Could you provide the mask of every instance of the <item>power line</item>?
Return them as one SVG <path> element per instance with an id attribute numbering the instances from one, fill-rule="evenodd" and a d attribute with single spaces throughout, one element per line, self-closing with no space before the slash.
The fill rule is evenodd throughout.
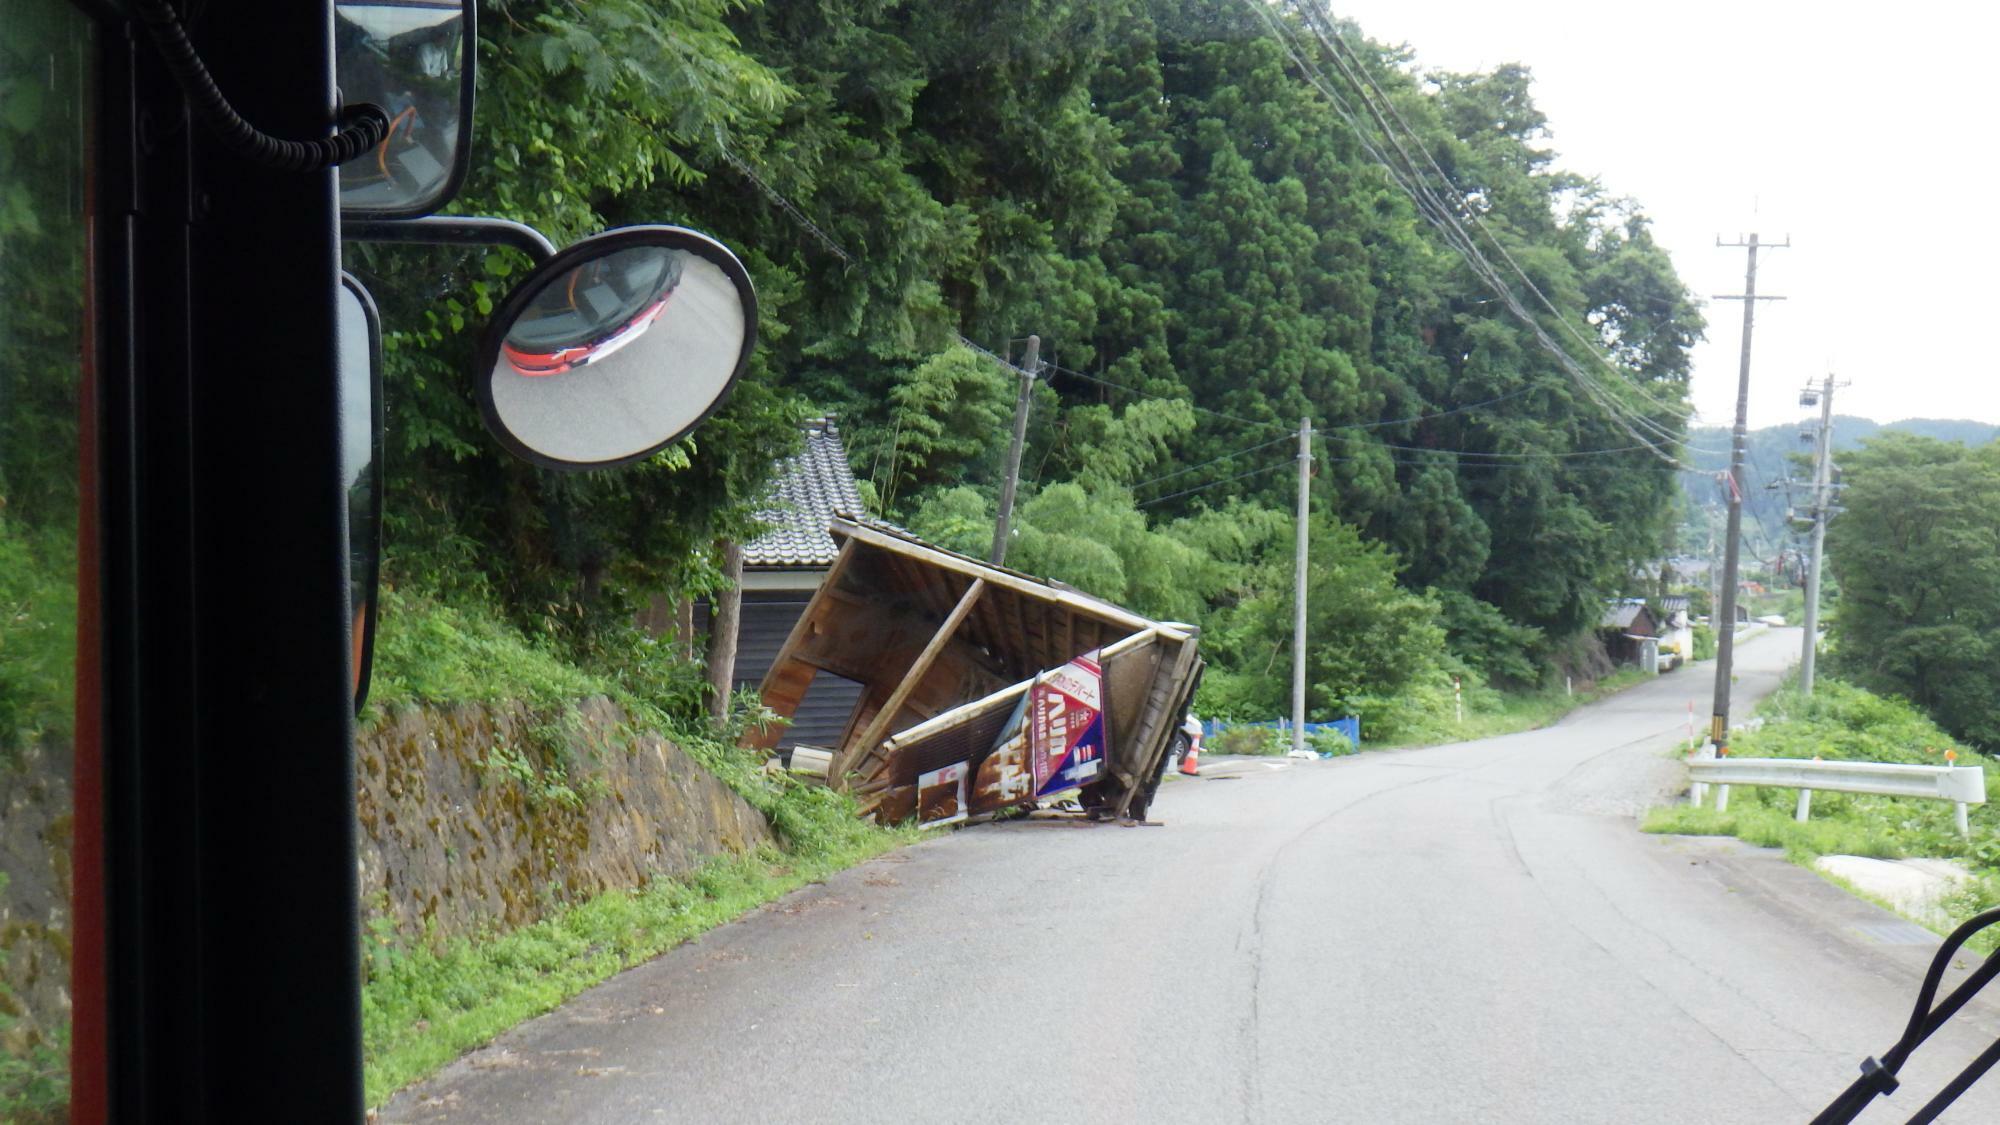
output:
<path id="1" fill-rule="evenodd" d="M 1319 455 L 1322 460 L 1330 464 L 1375 464 L 1385 460 L 1392 465 L 1423 468 L 1438 468 L 1449 467 L 1455 475 L 1474 470 L 1527 468 L 1524 463 L 1516 461 L 1484 461 L 1462 462 L 1448 465 L 1440 460 L 1405 459 L 1391 456 L 1384 458 L 1365 456 L 1338 456 L 1322 451 Z M 1646 473 L 1677 474 L 1691 470 L 1655 463 L 1633 465 L 1567 464 L 1562 467 L 1563 473 L 1614 473 L 1626 475 Z"/>
<path id="2" fill-rule="evenodd" d="M 1410 175 L 1410 183 L 1431 202 L 1436 213 L 1463 240 L 1462 253 L 1470 252 L 1469 263 L 1475 258 L 1486 279 L 1559 360 L 1587 395 L 1625 428 L 1625 420 L 1636 422 L 1665 440 L 1679 440 L 1676 434 L 1640 413 L 1604 397 L 1574 363 L 1567 350 L 1555 344 L 1517 302 L 1453 213 L 1427 186 L 1423 175 L 1382 112 L 1394 117 L 1457 204 L 1541 304 L 1555 317 L 1559 326 L 1585 349 L 1586 354 L 1609 367 L 1594 343 L 1582 337 L 1540 289 L 1484 221 L 1484 216 L 1455 186 L 1397 106 L 1369 72 L 1318 5 L 1309 6 L 1302 0 L 1292 0 L 1292 5 L 1350 83 L 1405 163 Z M 1622 373 L 1612 369 L 1619 387 L 1633 390 L 1657 408 L 1672 409 L 1622 380 Z"/>
<path id="3" fill-rule="evenodd" d="M 1287 458 L 1286 461 L 1252 470 L 1202 485 L 1137 503 L 1135 507 L 1142 508 L 1180 497 L 1204 491 L 1211 488 L 1286 468 L 1292 467 L 1295 458 Z"/>
<path id="4" fill-rule="evenodd" d="M 1188 399 L 1160 395 L 1094 375 L 1050 364 L 1049 370 L 1144 397 L 1167 401 L 1185 402 L 1195 411 L 1243 425 L 1271 429 L 1282 429 L 1289 433 L 1293 432 L 1279 423 L 1267 420 L 1263 421 L 1253 420 L 1204 407 Z"/>
<path id="5" fill-rule="evenodd" d="M 1606 416 L 1654 455 L 1672 464 L 1676 460 L 1633 427 L 1634 419 L 1661 438 L 1679 441 L 1679 436 L 1610 398 L 1521 304 L 1447 206 L 1426 185 L 1387 119 L 1368 97 L 1362 83 L 1346 70 L 1346 60 L 1317 26 L 1309 26 L 1358 93 L 1385 136 L 1403 157 L 1410 170 L 1408 179 L 1387 156 L 1368 139 L 1367 132 L 1345 100 L 1330 87 L 1317 67 L 1307 60 L 1260 0 L 1246 0 L 1307 79 L 1327 100 L 1353 131 L 1356 139 L 1415 204 L 1419 215 L 1429 222 L 1518 319 L 1534 333 L 1538 344 L 1555 357 L 1580 390 L 1603 410 Z M 1450 190 L 1531 291 L 1561 320 L 1561 315 L 1513 260 L 1462 194 Z M 1609 364 L 1586 343 L 1588 352 L 1599 362 Z M 1356 63 L 1356 67 L 1366 79 L 1365 68 Z M 1620 385 L 1630 388 L 1620 377 Z"/>
<path id="6" fill-rule="evenodd" d="M 1583 391 L 1639 444 L 1612 450 L 1571 451 L 1567 454 L 1520 453 L 1516 454 L 1434 450 L 1382 443 L 1386 448 L 1486 459 L 1586 456 L 1644 449 L 1673 465 L 1679 462 L 1627 424 L 1628 415 L 1661 437 L 1678 442 L 1685 440 L 1639 413 L 1607 399 L 1564 349 L 1557 345 L 1518 301 L 1449 209 L 1423 183 L 1412 158 L 1355 77 L 1357 72 L 1415 139 L 1415 131 L 1357 59 L 1351 74 L 1336 43 L 1341 41 L 1337 33 L 1330 37 L 1292 0 L 1302 19 L 1360 95 L 1363 102 L 1412 172 L 1408 183 L 1383 153 L 1370 143 L 1350 108 L 1326 85 L 1319 71 L 1302 56 L 1258 0 L 1247 0 L 1259 13 L 1289 55 L 1298 63 L 1309 81 L 1345 119 L 1365 149 L 1418 206 L 1418 213 L 1426 218 L 1523 323 L 1532 329 L 1541 345 L 1555 356 Z M 802 229 L 849 267 L 856 260 L 787 198 L 759 177 L 749 165 L 727 149 L 718 133 L 717 146 L 723 157 Z M 1489 229 L 1479 215 L 1417 139 L 1419 149 L 1464 210 L 1537 299 L 1557 317 L 1560 326 L 1600 362 L 1610 365 L 1562 316 Z M 1158 395 L 1102 377 L 1049 364 L 1048 369 L 1141 397 L 1186 403 L 1193 411 L 1238 424 L 1290 433 L 1290 429 L 1270 420 L 1253 420 L 1204 407 L 1187 398 Z M 1533 387 L 1523 387 L 1481 402 L 1406 418 L 1329 426 L 1328 430 L 1371 430 L 1471 412 L 1523 394 Z M 1244 450 L 1144 482 L 1134 488 L 1181 476 L 1249 452 Z M 1021 369 L 960 334 L 958 343 L 1014 371 Z M 1147 501 L 1147 505 L 1255 475 L 1254 471 Z M 1640 388 L 1631 388 L 1621 377 L 1619 383 L 1659 406 Z M 1278 442 L 1274 441 L 1251 448 L 1260 450 Z M 1325 12 L 1315 9 L 1314 14 L 1325 20 Z"/>
<path id="7" fill-rule="evenodd" d="M 1539 451 L 1524 452 L 1441 449 L 1431 447 L 1403 445 L 1378 441 L 1381 447 L 1402 451 L 1449 454 L 1454 456 L 1484 459 L 1527 460 L 1556 459 L 1560 460 L 1578 457 L 1608 455 L 1652 449 L 1651 445 L 1635 445 L 1559 452 Z"/>
<path id="8" fill-rule="evenodd" d="M 1135 490 L 1191 473 L 1210 466 L 1263 450 L 1275 445 L 1286 443 L 1292 441 L 1292 434 L 1285 437 L 1275 439 L 1170 473 L 1133 484 L 1129 487 Z"/>
<path id="9" fill-rule="evenodd" d="M 797 225 L 850 268 L 855 264 L 855 258 L 808 217 L 790 200 L 762 179 L 748 163 L 733 153 L 724 142 L 721 126 L 717 125 L 714 131 L 714 140 L 718 151 L 725 161 L 741 175 L 750 181 L 771 202 L 777 206 Z"/>
<path id="10" fill-rule="evenodd" d="M 1587 339 L 1566 320 L 1492 232 L 1486 229 L 1483 216 L 1458 190 L 1399 108 L 1356 56 L 1352 45 L 1339 35 L 1324 4 L 1307 0 L 1290 0 L 1296 9 L 1310 5 L 1313 17 L 1307 20 L 1309 29 L 1338 59 L 1339 48 L 1346 48 L 1346 60 L 1410 137 L 1415 147 L 1424 155 L 1426 162 L 1497 251 L 1544 307 L 1557 317 L 1557 323 L 1594 358 L 1603 359 L 1596 351 L 1597 344 Z M 1665 410 L 1678 409 L 1675 405 L 1662 402 L 1648 394 L 1644 387 L 1623 382 L 1621 372 L 1620 387 L 1631 390 L 1656 407 Z"/>
<path id="11" fill-rule="evenodd" d="M 1525 386 L 1482 401 L 1431 413 L 1374 422 L 1345 424 L 1322 427 L 1317 432 L 1322 433 L 1333 430 L 1372 429 L 1419 422 L 1460 414 L 1484 408 L 1526 393 L 1537 388 L 1530 386 Z"/>

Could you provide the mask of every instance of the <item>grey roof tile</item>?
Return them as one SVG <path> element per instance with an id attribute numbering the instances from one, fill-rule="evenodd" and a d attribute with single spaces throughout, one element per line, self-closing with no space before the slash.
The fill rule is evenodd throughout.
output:
<path id="1" fill-rule="evenodd" d="M 1620 599 L 1611 601 L 1607 604 L 1600 621 L 1600 629 L 1630 629 L 1645 609 L 1644 599 Z"/>
<path id="2" fill-rule="evenodd" d="M 839 548 L 826 528 L 835 514 L 864 515 L 862 502 L 834 419 L 822 417 L 806 424 L 804 450 L 784 461 L 764 506 L 757 511 L 756 517 L 770 526 L 770 530 L 744 547 L 745 567 L 782 568 L 824 567 L 832 564 Z"/>

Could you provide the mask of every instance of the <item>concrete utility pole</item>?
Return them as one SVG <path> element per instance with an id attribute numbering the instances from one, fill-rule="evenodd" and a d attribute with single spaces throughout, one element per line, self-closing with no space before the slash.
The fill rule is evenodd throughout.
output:
<path id="1" fill-rule="evenodd" d="M 1297 752 L 1304 750 L 1307 627 L 1306 620 L 1308 563 L 1308 537 L 1312 430 L 1310 418 L 1301 418 L 1299 433 L 1295 576 L 1295 612 L 1292 711 L 1292 751 Z"/>
<path id="2" fill-rule="evenodd" d="M 1804 630 L 1801 664 L 1801 692 L 1809 696 L 1814 689 L 1821 570 L 1825 529 L 1831 513 L 1830 487 L 1832 412 L 1835 381 L 1830 372 L 1825 378 L 1820 391 L 1821 421 L 1817 435 L 1815 469 L 1811 512 L 1813 521 L 1806 584 Z M 1810 387 L 1802 397 L 1809 406 L 1812 393 Z"/>
<path id="3" fill-rule="evenodd" d="M 1717 300 L 1743 300 L 1744 312 L 1737 400 L 1729 477 L 1729 505 L 1725 544 L 1725 554 L 1717 628 L 1717 665 L 1710 736 L 1719 753 L 1727 751 L 1736 600 L 1738 581 L 1748 401 L 1755 305 L 1758 300 L 1780 300 L 1776 297 L 1758 297 L 1755 289 L 1757 254 L 1760 245 L 1758 235 L 1753 232 L 1746 241 L 1724 244 L 1718 236 L 1717 247 L 1745 247 L 1748 251 L 1744 294 L 1716 296 Z M 1770 244 L 1771 249 L 1789 246 L 1789 237 L 1784 244 Z"/>
<path id="4" fill-rule="evenodd" d="M 1012 439 L 1005 478 L 1000 498 L 994 538 L 989 561 L 994 566 L 1002 566 L 1007 551 L 1011 513 L 1014 505 L 1033 386 L 1038 375 L 1040 342 L 1038 335 L 1029 335 L 1023 364 L 1020 370 L 1020 383 L 1015 413 Z"/>

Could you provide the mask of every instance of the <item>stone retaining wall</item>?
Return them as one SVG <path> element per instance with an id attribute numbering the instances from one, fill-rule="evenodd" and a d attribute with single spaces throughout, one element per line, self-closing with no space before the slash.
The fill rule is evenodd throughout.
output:
<path id="1" fill-rule="evenodd" d="M 637 887 L 653 877 L 685 874 L 716 854 L 744 852 L 772 839 L 763 817 L 684 752 L 656 734 L 628 729 L 623 712 L 606 699 L 586 701 L 556 729 L 521 705 L 476 704 L 405 710 L 375 721 L 357 740 L 361 894 L 366 914 L 393 919 L 399 934 L 442 938 L 516 927 L 537 920 L 548 910 L 612 889 Z"/>

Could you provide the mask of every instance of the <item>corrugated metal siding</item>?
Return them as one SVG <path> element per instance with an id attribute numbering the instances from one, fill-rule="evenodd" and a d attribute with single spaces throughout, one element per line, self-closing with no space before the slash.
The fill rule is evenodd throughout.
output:
<path id="1" fill-rule="evenodd" d="M 823 670 L 818 670 L 791 724 L 778 744 L 787 747 L 800 744 L 836 749 L 852 712 L 861 697 L 864 685 Z"/>
<path id="2" fill-rule="evenodd" d="M 747 592 L 743 596 L 734 673 L 737 684 L 756 688 L 775 661 L 785 641 L 809 603 L 809 593 L 774 592 L 761 598 Z"/>
<path id="3" fill-rule="evenodd" d="M 744 593 L 734 675 L 737 686 L 755 690 L 776 659 L 793 627 L 809 604 L 809 592 L 757 592 Z M 818 671 L 789 727 L 779 742 L 781 747 L 803 744 L 832 748 L 837 745 L 863 689 L 860 683 L 823 671 Z"/>

